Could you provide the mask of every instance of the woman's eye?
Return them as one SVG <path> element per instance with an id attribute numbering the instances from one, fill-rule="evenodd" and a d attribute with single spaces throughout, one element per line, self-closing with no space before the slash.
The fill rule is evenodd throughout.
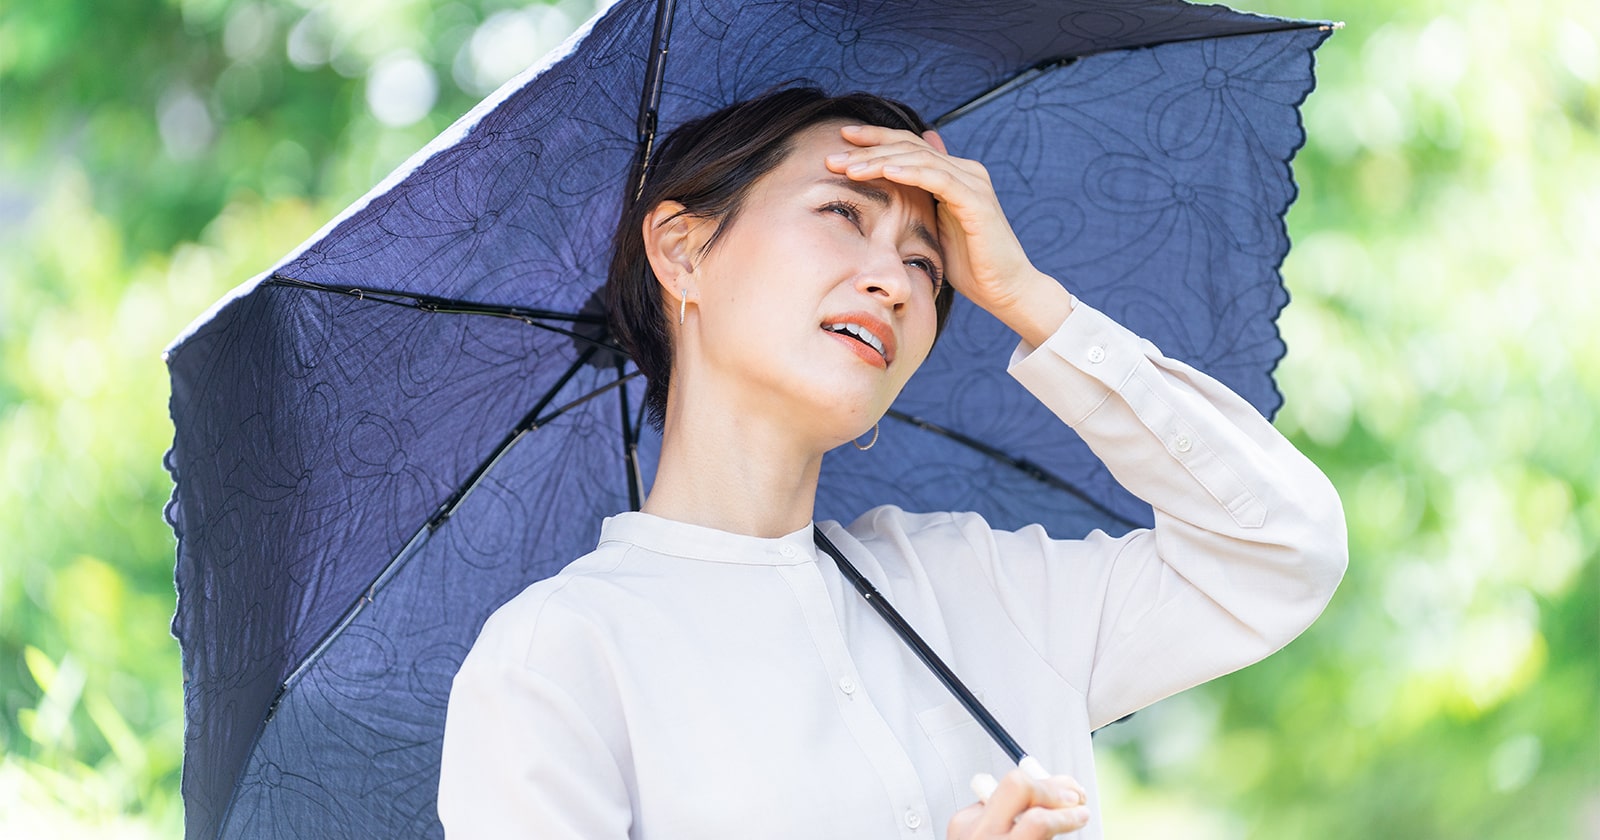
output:
<path id="1" fill-rule="evenodd" d="M 835 202 L 826 205 L 822 208 L 824 212 L 828 212 L 836 214 L 849 220 L 853 223 L 859 223 L 860 215 L 858 210 L 854 207 L 848 204 L 840 202 Z"/>
<path id="2" fill-rule="evenodd" d="M 938 267 L 931 260 L 924 258 L 915 258 L 906 261 L 906 264 L 923 272 L 932 280 L 936 288 L 941 284 L 942 278 L 940 277 Z"/>

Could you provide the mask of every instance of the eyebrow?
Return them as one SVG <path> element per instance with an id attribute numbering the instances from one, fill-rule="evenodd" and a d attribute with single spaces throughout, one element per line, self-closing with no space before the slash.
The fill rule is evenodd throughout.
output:
<path id="1" fill-rule="evenodd" d="M 822 179 L 822 183 L 847 189 L 874 204 L 886 208 L 892 204 L 892 197 L 887 190 L 859 181 L 840 176 Z M 941 261 L 944 259 L 944 253 L 938 241 L 924 224 L 913 219 L 910 226 L 913 235 L 923 242 L 938 255 Z"/>

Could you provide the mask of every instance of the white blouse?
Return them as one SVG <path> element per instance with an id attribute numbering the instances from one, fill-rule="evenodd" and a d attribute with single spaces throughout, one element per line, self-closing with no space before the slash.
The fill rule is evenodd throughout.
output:
<path id="1" fill-rule="evenodd" d="M 1005 774 L 1007 758 L 813 544 L 809 527 L 775 540 L 741 536 L 630 511 L 605 520 L 596 550 L 520 594 L 491 616 L 454 681 L 444 739 L 438 812 L 451 837 L 624 838 L 856 838 L 941 838 L 952 813 L 974 801 L 967 784 L 974 773 Z M 1124 486 L 1154 506 L 1157 527 L 1116 538 L 1097 532 L 1082 540 L 1053 540 L 1038 526 L 999 532 L 974 513 L 911 514 L 895 507 L 877 507 L 847 527 L 826 521 L 820 526 L 1024 746 L 1052 772 L 1074 775 L 1090 793 L 1091 824 L 1074 837 L 1101 837 L 1090 731 L 1164 697 L 1258 660 L 1292 640 L 1321 613 L 1342 575 L 1347 557 L 1342 507 L 1330 482 L 1243 399 L 1081 303 L 1042 348 L 1019 347 L 1009 372 L 1086 440 Z"/>

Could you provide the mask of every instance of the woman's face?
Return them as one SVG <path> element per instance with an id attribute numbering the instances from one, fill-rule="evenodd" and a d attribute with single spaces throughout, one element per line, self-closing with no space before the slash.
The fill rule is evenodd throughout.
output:
<path id="1" fill-rule="evenodd" d="M 739 212 L 695 268 L 692 300 L 697 304 L 691 329 L 680 330 L 679 361 L 706 369 L 673 374 L 730 376 L 762 406 L 800 413 L 796 420 L 826 426 L 831 436 L 855 436 L 882 415 L 929 352 L 935 336 L 935 297 L 943 270 L 933 199 L 927 192 L 881 180 L 854 182 L 825 168 L 825 156 L 855 148 L 841 138 L 839 122 L 814 126 L 797 135 L 787 159 L 755 183 Z"/>

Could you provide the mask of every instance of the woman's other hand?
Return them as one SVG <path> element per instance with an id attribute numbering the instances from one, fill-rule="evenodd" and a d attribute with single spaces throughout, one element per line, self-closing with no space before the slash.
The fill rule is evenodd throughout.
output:
<path id="1" fill-rule="evenodd" d="M 974 778 L 974 787 L 993 787 L 988 796 L 979 790 L 980 801 L 957 812 L 952 818 L 947 829 L 948 840 L 987 840 L 991 838 L 1006 838 L 1010 840 L 1041 840 L 1076 831 L 1087 824 L 1089 816 L 1084 789 L 1069 776 L 1050 776 L 1040 779 L 1031 778 L 1020 770 L 1012 770 L 996 786 L 991 776 Z"/>
<path id="2" fill-rule="evenodd" d="M 881 179 L 927 191 L 937 199 L 938 234 L 945 261 L 944 276 L 956 289 L 1037 346 L 1052 334 L 1072 309 L 1072 299 L 1056 280 L 1038 271 L 1029 260 L 1003 212 L 986 169 L 978 162 L 949 155 L 940 136 L 931 130 L 919 136 L 911 132 L 874 126 L 845 126 L 840 135 L 858 149 L 828 156 L 827 168 L 858 181 Z"/>

